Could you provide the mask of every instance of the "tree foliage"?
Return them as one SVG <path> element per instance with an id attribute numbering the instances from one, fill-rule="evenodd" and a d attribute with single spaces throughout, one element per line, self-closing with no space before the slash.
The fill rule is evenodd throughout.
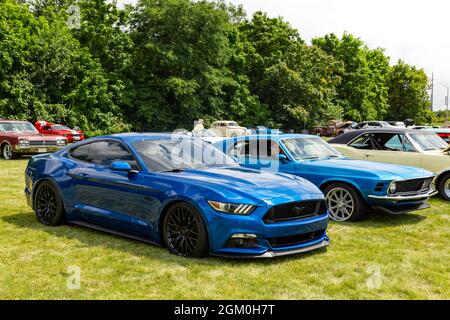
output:
<path id="1" fill-rule="evenodd" d="M 430 98 L 427 92 L 429 88 L 428 79 L 423 69 L 418 69 L 405 63 L 400 59 L 397 64 L 390 69 L 389 78 L 390 87 L 389 92 L 389 101 L 390 107 L 388 117 L 395 119 L 413 119 L 417 123 L 432 123 L 433 113 L 430 109 L 431 103 Z"/>
<path id="2" fill-rule="evenodd" d="M 429 119 L 428 107 L 427 78 L 424 72 L 402 62 L 392 67 L 383 49 L 369 49 L 361 39 L 346 33 L 340 38 L 332 34 L 314 39 L 310 45 L 302 39 L 298 31 L 281 18 L 271 18 L 259 11 L 248 20 L 243 9 L 222 1 L 162 0 L 140 0 L 137 4 L 119 8 L 114 1 L 98 0 L 29 0 L 24 4 L 11 0 L 2 0 L 0 4 L 0 117 L 29 120 L 45 119 L 80 126 L 91 135 L 125 130 L 168 131 L 181 127 L 190 129 L 194 120 L 202 118 L 209 122 L 220 119 L 234 119 L 247 126 L 262 125 L 300 130 L 341 117 L 354 121 L 389 118 L 393 119 L 414 118 L 418 123 Z M 70 24 L 75 4 L 80 11 L 79 25 Z"/>

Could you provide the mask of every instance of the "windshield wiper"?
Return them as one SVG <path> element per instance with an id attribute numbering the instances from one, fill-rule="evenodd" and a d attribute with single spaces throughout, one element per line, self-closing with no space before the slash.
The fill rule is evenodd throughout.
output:
<path id="1" fill-rule="evenodd" d="M 305 160 L 318 159 L 319 159 L 319 156 L 312 156 L 308 157 L 304 157 L 301 159 Z"/>

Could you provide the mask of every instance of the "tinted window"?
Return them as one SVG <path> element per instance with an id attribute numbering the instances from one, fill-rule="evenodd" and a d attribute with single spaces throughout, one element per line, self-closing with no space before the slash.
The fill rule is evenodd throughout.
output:
<path id="1" fill-rule="evenodd" d="M 75 148 L 70 151 L 70 156 L 75 159 L 83 161 L 87 161 L 87 160 L 89 149 L 90 144 L 86 144 Z"/>
<path id="2" fill-rule="evenodd" d="M 133 169 L 137 169 L 137 162 L 127 148 L 120 143 L 112 141 L 98 141 L 90 144 L 89 152 L 86 160 L 95 164 L 109 166 L 112 162 L 119 161 L 123 161 L 128 162 Z"/>

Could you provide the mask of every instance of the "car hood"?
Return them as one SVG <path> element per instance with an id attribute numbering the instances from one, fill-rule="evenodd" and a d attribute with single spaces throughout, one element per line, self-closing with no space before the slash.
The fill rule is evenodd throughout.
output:
<path id="1" fill-rule="evenodd" d="M 40 133 L 19 133 L 10 132 L 6 133 L 7 136 L 16 138 L 25 139 L 33 141 L 48 140 L 59 140 L 62 138 L 59 136 Z"/>
<path id="2" fill-rule="evenodd" d="M 415 167 L 398 165 L 376 162 L 359 160 L 341 159 L 332 159 L 328 160 L 318 160 L 303 162 L 299 164 L 311 167 L 311 170 L 328 170 L 334 174 L 354 174 L 365 177 L 376 177 L 387 180 L 392 179 L 410 179 L 433 176 L 433 173 L 423 169 Z"/>
<path id="3" fill-rule="evenodd" d="M 227 168 L 212 168 L 199 170 L 189 169 L 182 172 L 174 173 L 164 173 L 168 175 L 174 175 L 178 181 L 184 180 L 184 182 L 193 183 L 198 186 L 202 186 L 224 198 L 230 202 L 234 201 L 239 202 L 242 198 L 251 199 L 256 203 L 280 198 L 295 201 L 310 199 L 323 199 L 323 194 L 319 189 L 309 181 L 292 175 L 261 172 L 241 167 L 231 167 Z"/>

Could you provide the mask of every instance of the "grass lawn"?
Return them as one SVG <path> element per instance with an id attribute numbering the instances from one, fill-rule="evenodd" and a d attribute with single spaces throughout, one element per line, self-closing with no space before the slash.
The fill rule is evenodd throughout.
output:
<path id="1" fill-rule="evenodd" d="M 14 161 L 0 161 L 0 299 L 251 299 L 450 299 L 450 205 L 436 199 L 431 200 L 432 208 L 415 214 L 392 216 L 373 214 L 364 222 L 343 224 L 331 223 L 329 233 L 332 243 L 329 248 L 318 252 L 270 260 L 233 260 L 210 258 L 198 260 L 182 258 L 171 255 L 165 249 L 74 226 L 45 227 L 37 223 L 31 209 L 27 207 L 23 194 L 24 182 L 23 174 L 27 159 Z M 81 272 L 80 289 L 68 289 L 67 282 L 71 274 L 69 266 L 78 266 Z"/>

